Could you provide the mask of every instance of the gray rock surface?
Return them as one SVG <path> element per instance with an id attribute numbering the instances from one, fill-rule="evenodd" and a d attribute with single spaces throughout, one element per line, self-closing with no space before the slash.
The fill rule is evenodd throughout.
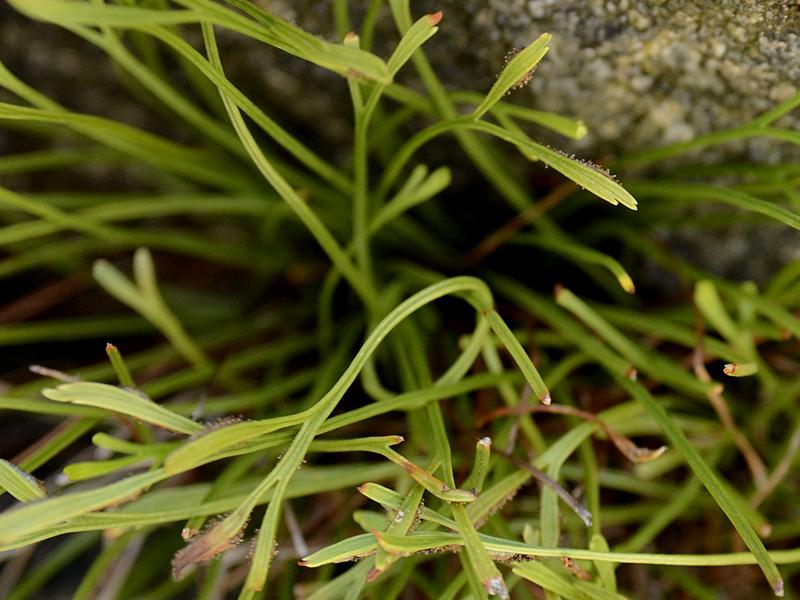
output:
<path id="1" fill-rule="evenodd" d="M 795 94 L 800 80 L 800 11 L 796 2 L 785 0 L 731 0 L 698 2 L 691 0 L 617 0 L 613 1 L 532 0 L 488 2 L 482 22 L 495 22 L 499 27 L 483 26 L 483 36 L 500 44 L 523 42 L 542 30 L 554 33 L 553 49 L 530 83 L 537 107 L 579 116 L 589 125 L 590 134 L 582 143 L 587 147 L 605 147 L 606 143 L 623 150 L 634 150 L 691 139 L 697 135 L 737 125 Z M 777 143 L 753 145 L 754 159 L 778 160 Z"/>
<path id="2" fill-rule="evenodd" d="M 428 43 L 428 55 L 450 86 L 471 89 L 488 89 L 508 50 L 526 45 L 545 31 L 553 34 L 551 50 L 529 83 L 534 107 L 584 119 L 591 132 L 574 147 L 590 155 L 637 150 L 690 139 L 704 133 L 738 125 L 797 93 L 800 82 L 800 6 L 792 0 L 440 0 L 411 2 L 417 13 L 441 9 L 446 13 L 437 36 Z M 260 0 L 261 4 L 328 38 L 333 37 L 329 4 L 312 0 Z M 791 151 L 786 146 L 761 140 L 733 149 L 758 161 L 775 162 Z M 390 24 L 384 23 L 377 37 L 395 38 Z M 781 124 L 797 127 L 797 117 L 788 116 Z M 363 0 L 349 3 L 353 6 L 367 5 Z M 356 24 L 359 10 L 353 10 Z"/>

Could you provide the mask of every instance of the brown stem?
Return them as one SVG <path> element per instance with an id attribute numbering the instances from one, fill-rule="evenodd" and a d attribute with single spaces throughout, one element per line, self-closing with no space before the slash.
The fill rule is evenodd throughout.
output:
<path id="1" fill-rule="evenodd" d="M 499 228 L 487 236 L 466 255 L 465 261 L 468 266 L 474 266 L 507 242 L 515 233 L 555 206 L 571 194 L 577 189 L 577 185 L 571 182 L 560 184 L 538 202 L 531 205 L 509 220 Z"/>

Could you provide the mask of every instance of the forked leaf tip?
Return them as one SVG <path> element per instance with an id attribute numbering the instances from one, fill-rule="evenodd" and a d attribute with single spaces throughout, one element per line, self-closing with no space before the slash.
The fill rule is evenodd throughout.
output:
<path id="1" fill-rule="evenodd" d="M 206 532 L 198 536 L 193 537 L 192 541 L 174 555 L 172 562 L 172 573 L 174 580 L 179 581 L 192 565 L 206 562 L 225 551 L 237 545 L 242 541 L 246 522 L 234 531 L 228 531 L 224 519 L 209 528 Z"/>

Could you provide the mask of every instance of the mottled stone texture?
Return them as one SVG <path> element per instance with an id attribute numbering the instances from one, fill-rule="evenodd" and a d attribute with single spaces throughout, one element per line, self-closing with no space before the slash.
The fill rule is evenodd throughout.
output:
<path id="1" fill-rule="evenodd" d="M 578 115 L 587 122 L 591 133 L 584 143 L 589 145 L 610 143 L 619 148 L 630 150 L 690 139 L 698 134 L 737 125 L 796 93 L 800 77 L 800 6 L 787 0 L 687 1 L 620 0 L 611 2 L 543 0 L 524 2 L 495 2 L 498 39 L 520 42 L 541 30 L 554 32 L 553 50 L 531 83 L 539 107 Z M 762 160 L 772 154 L 764 144 L 751 148 Z"/>
<path id="2" fill-rule="evenodd" d="M 551 49 L 530 83 L 534 107 L 580 117 L 586 122 L 591 133 L 575 147 L 591 154 L 641 149 L 690 139 L 696 135 L 740 124 L 796 93 L 800 81 L 800 6 L 793 0 L 440 0 L 411 2 L 416 13 L 442 8 L 445 14 L 439 33 L 428 45 L 429 55 L 447 83 L 460 88 L 487 89 L 509 49 L 526 45 L 543 32 L 553 33 Z M 332 37 L 329 4 L 312 0 L 261 0 L 262 4 L 327 37 Z M 773 142 L 755 141 L 745 148 L 752 159 L 774 162 L 788 149 Z M 377 37 L 394 37 L 388 16 Z M 797 125 L 797 118 L 787 117 L 784 124 Z M 367 4 L 363 1 L 349 3 L 356 7 Z"/>

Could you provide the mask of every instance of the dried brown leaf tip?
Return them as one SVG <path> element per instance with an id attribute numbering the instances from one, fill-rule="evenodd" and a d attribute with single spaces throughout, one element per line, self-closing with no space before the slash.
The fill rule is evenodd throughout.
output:
<path id="1" fill-rule="evenodd" d="M 80 377 L 73 376 L 61 371 L 43 366 L 34 364 L 29 366 L 29 371 L 35 374 L 57 380 L 66 383 L 71 383 L 80 381 Z"/>
<path id="2" fill-rule="evenodd" d="M 724 365 L 723 372 L 725 375 L 733 377 L 744 377 L 754 375 L 758 370 L 758 365 L 755 363 L 729 363 Z"/>
<path id="3" fill-rule="evenodd" d="M 584 569 L 579 566 L 575 562 L 572 558 L 566 556 L 562 556 L 560 559 L 563 567 L 574 575 L 579 579 L 586 581 L 590 581 L 592 579 L 592 575 Z"/>
<path id="4" fill-rule="evenodd" d="M 630 461 L 634 464 L 652 461 L 658 458 L 668 449 L 665 445 L 655 449 L 651 449 L 638 446 L 628 438 L 605 426 L 606 433 L 616 448 Z"/>
<path id="5" fill-rule="evenodd" d="M 232 522 L 223 519 L 212 526 L 199 536 L 195 536 L 188 545 L 176 553 L 172 561 L 172 573 L 175 580 L 181 579 L 191 565 L 206 562 L 223 552 L 239 544 L 243 538 L 243 531 L 246 524 L 238 527 Z"/>
<path id="6" fill-rule="evenodd" d="M 515 415 L 529 413 L 542 413 L 559 414 L 576 417 L 584 420 L 596 423 L 604 432 L 617 449 L 629 460 L 634 463 L 639 463 L 651 461 L 659 457 L 668 449 L 665 445 L 655 449 L 639 447 L 631 440 L 610 427 L 593 413 L 568 406 L 560 405 L 534 405 L 530 406 L 505 407 L 493 411 L 481 419 L 479 423 L 480 427 L 497 418 L 509 415 Z"/>
<path id="7" fill-rule="evenodd" d="M 432 26 L 435 26 L 439 24 L 439 23 L 442 19 L 443 15 L 443 11 L 436 11 L 438 12 L 428 14 L 427 16 Z"/>

